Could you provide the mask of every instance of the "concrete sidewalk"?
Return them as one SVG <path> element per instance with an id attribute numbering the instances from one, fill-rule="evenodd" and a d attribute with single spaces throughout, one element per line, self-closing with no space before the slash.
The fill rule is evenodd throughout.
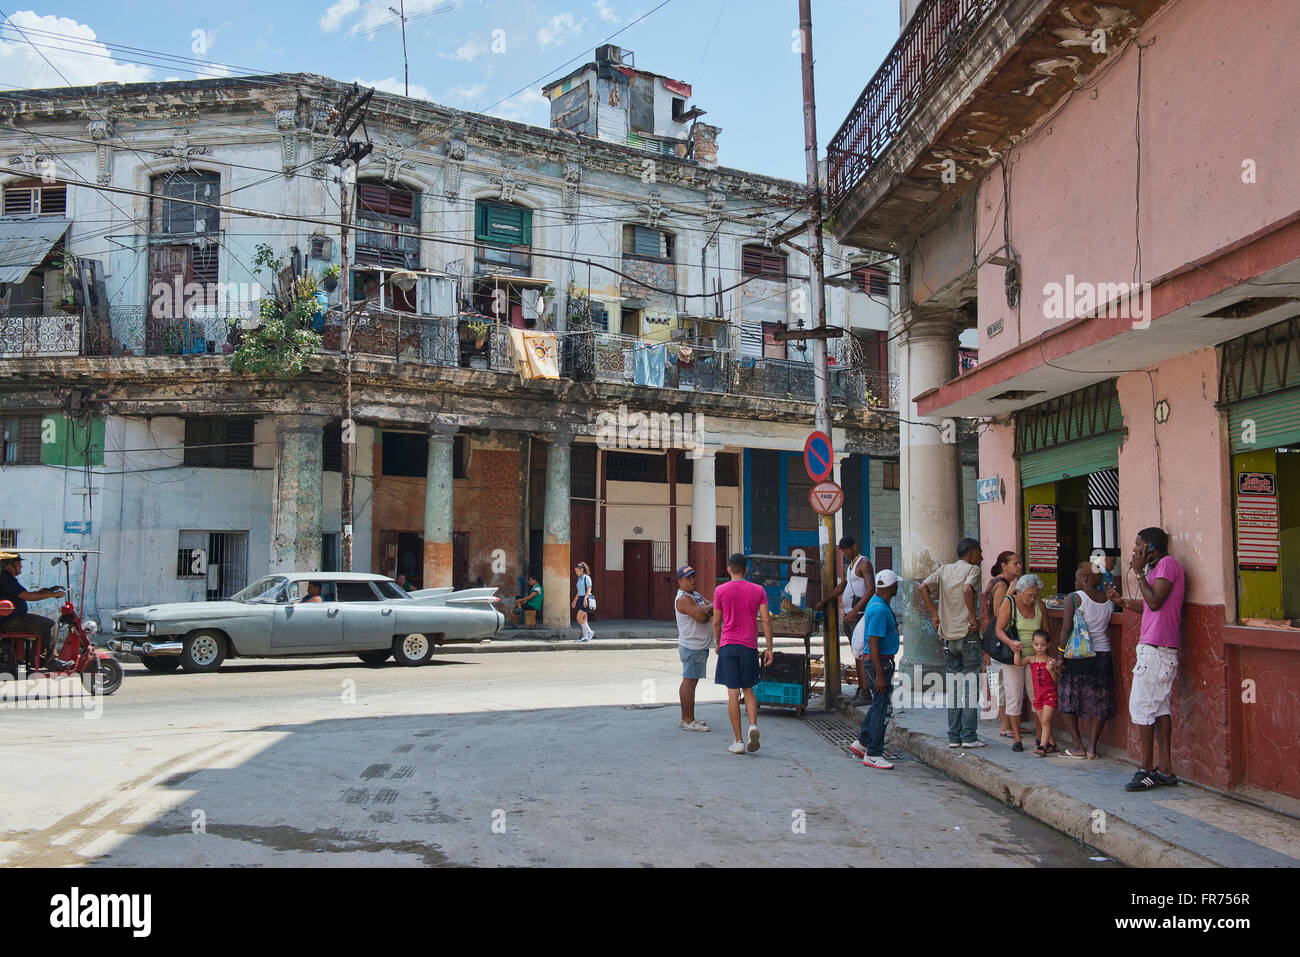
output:
<path id="1" fill-rule="evenodd" d="M 1044 758 L 1033 754 L 1034 733 L 1025 732 L 1026 751 L 1012 752 L 1011 739 L 999 737 L 998 719 L 980 722 L 980 737 L 989 746 L 973 750 L 948 748 L 946 708 L 908 708 L 897 710 L 887 736 L 889 747 L 911 753 L 923 762 L 1024 811 L 1031 816 L 1129 866 L 1196 867 L 1295 867 L 1300 861 L 1300 821 L 1295 817 L 1189 783 L 1131 794 L 1122 788 L 1137 768 L 1133 762 L 1113 751 L 1093 760 L 1066 757 L 1058 753 Z M 1057 743 L 1062 752 L 1070 744 L 1070 735 L 1057 729 Z M 861 718 L 866 709 L 842 707 Z"/>

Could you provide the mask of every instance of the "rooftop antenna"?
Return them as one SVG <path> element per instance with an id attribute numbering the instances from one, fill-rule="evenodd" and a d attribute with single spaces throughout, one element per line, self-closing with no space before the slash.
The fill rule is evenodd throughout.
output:
<path id="1" fill-rule="evenodd" d="M 407 19 L 404 13 L 404 0 L 399 0 L 400 9 L 396 9 L 389 7 L 390 12 L 399 17 L 401 25 L 404 66 L 404 85 L 405 95 L 409 98 L 409 63 L 407 57 L 407 51 L 405 29 Z"/>

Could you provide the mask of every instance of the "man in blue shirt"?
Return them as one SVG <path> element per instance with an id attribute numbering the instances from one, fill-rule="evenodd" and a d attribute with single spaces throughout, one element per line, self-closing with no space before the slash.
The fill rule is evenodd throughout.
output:
<path id="1" fill-rule="evenodd" d="M 875 593 L 868 603 L 853 635 L 853 645 L 862 645 L 868 681 L 874 684 L 872 701 L 862 721 L 858 739 L 849 745 L 854 754 L 862 757 L 864 766 L 890 770 L 895 766 L 882 755 L 887 722 L 892 713 L 891 699 L 894 671 L 894 656 L 898 653 L 900 645 L 897 621 L 888 603 L 897 592 L 899 577 L 891 570 L 885 569 L 876 573 Z"/>
<path id="2" fill-rule="evenodd" d="M 51 619 L 29 613 L 27 602 L 62 597 L 63 589 L 58 587 L 28 591 L 17 578 L 22 569 L 23 562 L 20 556 L 8 554 L 0 562 L 0 598 L 11 602 L 15 608 L 11 616 L 0 619 L 0 630 L 39 634 L 42 640 L 42 655 L 48 667 L 60 671 L 69 669 L 73 664 L 54 658 L 52 646 L 54 623 Z M 32 660 L 32 643 L 27 641 L 25 657 L 29 671 L 34 669 L 35 664 Z"/>

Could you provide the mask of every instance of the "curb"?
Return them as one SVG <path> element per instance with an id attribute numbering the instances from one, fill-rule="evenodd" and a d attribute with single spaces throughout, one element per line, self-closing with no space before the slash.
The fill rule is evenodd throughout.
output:
<path id="1" fill-rule="evenodd" d="M 896 749 L 906 751 L 927 765 L 961 781 L 1015 808 L 1068 836 L 1092 847 L 1128 867 L 1152 868 L 1189 867 L 1197 868 L 1220 867 L 1216 862 L 1151 834 L 1112 812 L 1105 812 L 1105 830 L 1098 834 L 1092 829 L 1094 807 L 1049 785 L 1023 782 L 1006 770 L 970 751 L 952 751 L 943 740 L 931 735 L 890 724 L 886 741 Z M 841 705 L 839 710 L 856 715 L 858 710 Z"/>

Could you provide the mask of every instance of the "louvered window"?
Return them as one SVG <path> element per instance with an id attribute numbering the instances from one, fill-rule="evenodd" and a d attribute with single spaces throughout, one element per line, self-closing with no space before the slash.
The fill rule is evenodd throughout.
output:
<path id="1" fill-rule="evenodd" d="M 786 254 L 776 252 L 766 247 L 757 245 L 743 246 L 742 255 L 742 273 L 747 276 L 756 276 L 774 279 L 780 281 L 784 281 L 786 277 Z"/>
<path id="2" fill-rule="evenodd" d="M 853 268 L 852 278 L 859 290 L 874 296 L 887 298 L 889 294 L 889 275 L 886 271 L 862 266 Z"/>
<path id="3" fill-rule="evenodd" d="M 66 211 L 66 186 L 62 184 L 48 185 L 39 180 L 29 180 L 7 186 L 3 190 L 3 216 L 51 215 L 63 216 Z"/>
<path id="4" fill-rule="evenodd" d="M 531 246 L 531 210 L 520 207 L 487 201 L 477 201 L 476 206 L 476 239 L 481 242 L 515 246 L 520 245 Z"/>
<path id="5" fill-rule="evenodd" d="M 399 269 L 418 269 L 420 258 L 418 230 L 419 208 L 417 193 L 405 187 L 377 182 L 362 182 L 358 184 L 357 209 L 357 224 L 359 228 L 356 233 L 356 264 Z"/>
<path id="6" fill-rule="evenodd" d="M 626 225 L 624 229 L 623 251 L 625 255 L 632 255 L 642 258 L 664 261 L 673 261 L 673 235 L 660 229 L 636 225 Z"/>
<path id="7" fill-rule="evenodd" d="M 190 418 L 185 420 L 184 454 L 183 465 L 199 467 L 253 468 L 253 419 Z"/>

